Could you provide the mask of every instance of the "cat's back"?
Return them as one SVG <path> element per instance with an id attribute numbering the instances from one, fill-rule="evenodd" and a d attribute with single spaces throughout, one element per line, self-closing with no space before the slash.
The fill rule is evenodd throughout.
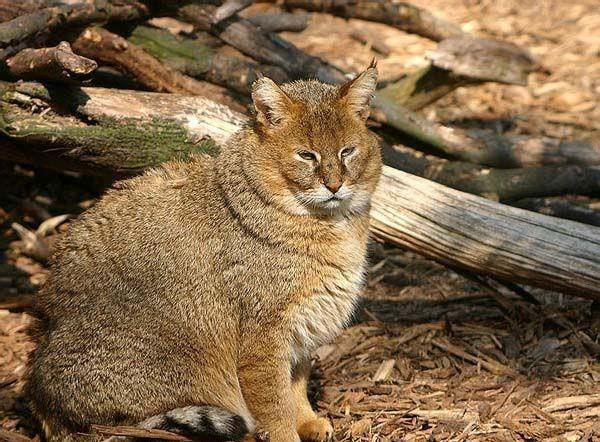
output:
<path id="1" fill-rule="evenodd" d="M 76 294 L 79 302 L 85 302 L 85 298 L 110 297 L 133 301 L 147 293 L 159 293 L 170 290 L 179 275 L 187 275 L 190 264 L 188 250 L 194 246 L 190 233 L 192 225 L 206 226 L 222 224 L 217 218 L 225 213 L 219 208 L 218 194 L 212 186 L 213 159 L 202 154 L 187 162 L 169 162 L 140 176 L 119 182 L 100 199 L 97 204 L 72 222 L 66 235 L 58 242 L 56 252 L 52 259 L 52 275 L 40 297 L 43 304 L 49 297 L 60 304 L 66 293 Z M 190 207 L 190 200 L 194 201 L 195 207 Z M 195 186 L 196 182 L 202 182 L 202 186 Z"/>

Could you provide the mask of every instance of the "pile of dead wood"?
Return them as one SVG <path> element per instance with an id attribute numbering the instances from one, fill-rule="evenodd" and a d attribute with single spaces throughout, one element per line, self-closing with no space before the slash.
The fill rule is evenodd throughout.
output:
<path id="1" fill-rule="evenodd" d="M 309 77 L 332 83 L 342 82 L 351 74 L 306 53 L 275 32 L 304 30 L 313 11 L 380 22 L 439 42 L 436 50 L 428 54 L 428 66 L 384 85 L 377 91 L 371 118 L 380 136 L 386 165 L 384 175 L 374 199 L 372 230 L 375 237 L 401 246 L 448 265 L 510 281 L 552 289 L 600 300 L 600 228 L 600 213 L 576 204 L 574 198 L 560 195 L 598 195 L 600 191 L 600 145 L 589 142 L 502 135 L 492 131 L 471 131 L 436 124 L 416 112 L 460 86 L 494 82 L 525 85 L 529 73 L 540 68 L 526 50 L 512 44 L 469 36 L 458 27 L 410 4 L 383 0 L 285 0 L 259 12 L 247 9 L 252 0 L 198 1 L 63 0 L 0 0 L 0 158 L 89 174 L 128 176 L 172 158 L 184 158 L 196 152 L 218 153 L 218 147 L 249 118 L 249 88 L 260 72 L 280 82 Z M 354 38 L 366 38 L 357 31 Z"/>

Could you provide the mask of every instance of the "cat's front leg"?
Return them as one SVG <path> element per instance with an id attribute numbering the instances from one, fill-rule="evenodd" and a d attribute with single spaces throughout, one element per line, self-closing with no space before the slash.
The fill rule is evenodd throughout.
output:
<path id="1" fill-rule="evenodd" d="M 306 357 L 294 367 L 292 375 L 292 389 L 297 411 L 297 430 L 302 441 L 307 442 L 325 442 L 331 440 L 333 433 L 333 427 L 327 418 L 319 417 L 313 410 L 307 396 L 307 387 L 310 376 L 311 366 L 310 358 Z"/>
<path id="2" fill-rule="evenodd" d="M 291 384 L 291 366 L 287 349 L 282 345 L 276 343 L 281 340 L 281 336 L 263 336 L 259 342 L 254 341 L 252 348 L 242 360 L 239 369 L 239 376 L 243 395 L 252 414 L 258 422 L 261 430 L 267 432 L 270 442 L 301 442 L 296 429 L 296 409 Z"/>

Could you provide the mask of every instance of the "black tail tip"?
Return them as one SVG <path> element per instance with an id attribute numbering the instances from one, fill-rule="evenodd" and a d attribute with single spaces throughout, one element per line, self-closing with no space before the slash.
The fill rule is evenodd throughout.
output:
<path id="1" fill-rule="evenodd" d="M 233 441 L 237 441 L 242 439 L 248 434 L 250 430 L 246 422 L 242 416 L 236 415 L 232 415 L 230 420 L 231 422 L 230 428 L 232 428 L 228 437 Z"/>
<path id="2" fill-rule="evenodd" d="M 206 438 L 206 440 L 215 441 L 240 441 L 251 431 L 245 419 L 241 416 L 220 408 L 209 406 L 189 406 L 172 410 L 164 414 L 161 425 L 163 429 L 194 437 Z"/>

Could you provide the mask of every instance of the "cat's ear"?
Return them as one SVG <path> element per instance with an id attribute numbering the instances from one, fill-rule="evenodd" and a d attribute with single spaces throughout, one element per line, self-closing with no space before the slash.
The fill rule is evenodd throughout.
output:
<path id="1" fill-rule="evenodd" d="M 262 77 L 253 82 L 252 93 L 253 104 L 256 110 L 256 117 L 257 121 L 265 125 L 275 125 L 282 121 L 290 113 L 292 106 L 292 101 L 278 85 L 272 80 L 266 77 Z"/>
<path id="2" fill-rule="evenodd" d="M 367 69 L 340 87 L 339 93 L 341 102 L 365 121 L 369 117 L 370 104 L 375 92 L 378 74 L 377 67 L 377 63 L 374 58 Z"/>

